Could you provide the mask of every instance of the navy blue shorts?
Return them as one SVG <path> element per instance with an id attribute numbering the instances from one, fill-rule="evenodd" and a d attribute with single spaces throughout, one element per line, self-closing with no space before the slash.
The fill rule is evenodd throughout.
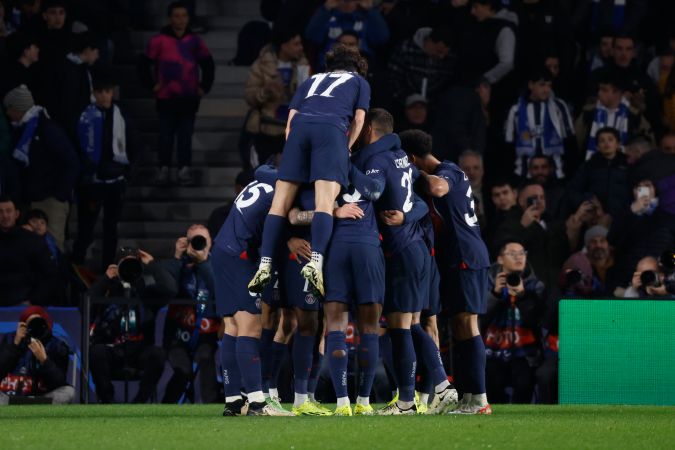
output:
<path id="1" fill-rule="evenodd" d="M 290 133 L 283 150 L 282 159 L 277 177 L 282 180 L 303 183 L 309 183 L 319 180 L 335 181 L 345 188 L 348 184 L 349 157 L 348 140 L 346 133 L 334 125 L 324 124 L 301 123 L 291 127 Z"/>
<path id="2" fill-rule="evenodd" d="M 354 243 L 336 242 L 331 244 L 326 256 L 323 273 L 326 291 L 326 301 L 335 301 L 348 304 L 360 305 L 374 303 L 382 304 L 385 297 L 385 262 L 381 247 L 363 243 Z"/>
<path id="3" fill-rule="evenodd" d="M 275 269 L 271 281 L 264 289 L 261 295 L 262 301 L 274 309 L 286 307 L 286 298 L 283 294 L 283 281 L 279 275 L 279 271 Z"/>
<path id="4" fill-rule="evenodd" d="M 211 258 L 214 277 L 216 308 L 217 313 L 221 316 L 232 316 L 238 311 L 244 311 L 254 314 L 261 314 L 261 295 L 249 292 L 247 285 L 257 271 L 257 265 L 252 261 L 228 254 L 218 247 L 214 247 L 211 254 Z"/>
<path id="5" fill-rule="evenodd" d="M 427 298 L 428 300 L 422 311 L 422 316 L 427 317 L 437 315 L 441 312 L 440 295 L 440 275 L 437 264 L 433 256 L 429 255 L 430 261 L 430 283 L 429 294 Z"/>
<path id="6" fill-rule="evenodd" d="M 442 276 L 441 289 L 443 299 L 447 302 L 448 310 L 452 316 L 464 312 L 475 314 L 485 314 L 487 310 L 488 278 L 488 268 L 476 269 L 465 269 L 453 268 L 446 271 L 445 276 Z"/>
<path id="7" fill-rule="evenodd" d="M 294 259 L 287 258 L 281 270 L 282 290 L 282 295 L 285 299 L 285 305 L 289 307 L 294 307 L 308 311 L 318 311 L 320 306 L 320 298 L 311 293 L 306 279 L 300 274 L 304 264 L 300 264 Z"/>
<path id="8" fill-rule="evenodd" d="M 386 292 L 384 308 L 384 314 L 395 312 L 420 312 L 428 301 L 430 281 L 430 264 L 431 260 L 427 247 L 423 241 L 416 241 L 398 253 L 386 259 Z"/>

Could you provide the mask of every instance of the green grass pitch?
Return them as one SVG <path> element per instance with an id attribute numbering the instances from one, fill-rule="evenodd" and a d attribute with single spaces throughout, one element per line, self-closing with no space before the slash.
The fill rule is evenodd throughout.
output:
<path id="1" fill-rule="evenodd" d="M 615 406 L 495 406 L 493 416 L 340 417 L 312 417 L 290 418 L 260 417 L 221 417 L 222 407 L 215 405 L 113 405 L 109 406 L 91 405 L 41 406 L 13 406 L 0 408 L 0 450 L 71 449 L 184 449 L 277 449 L 298 450 L 307 449 L 372 450 L 477 448 L 550 449 L 622 448 L 675 449 L 675 407 Z"/>

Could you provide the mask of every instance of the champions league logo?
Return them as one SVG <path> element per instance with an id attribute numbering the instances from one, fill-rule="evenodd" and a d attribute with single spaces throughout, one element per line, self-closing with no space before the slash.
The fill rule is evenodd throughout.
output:
<path id="1" fill-rule="evenodd" d="M 261 299 L 259 298 L 258 297 L 255 301 L 255 303 L 256 309 L 260 310 L 261 308 Z"/>
<path id="2" fill-rule="evenodd" d="M 310 293 L 305 296 L 305 303 L 309 305 L 313 305 L 316 301 L 316 299 L 313 294 Z"/>

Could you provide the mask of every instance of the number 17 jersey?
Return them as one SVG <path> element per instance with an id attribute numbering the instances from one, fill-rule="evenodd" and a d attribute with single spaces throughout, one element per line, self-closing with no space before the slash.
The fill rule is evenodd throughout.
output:
<path id="1" fill-rule="evenodd" d="M 433 197 L 434 212 L 439 215 L 442 220 L 442 230 L 436 230 L 436 249 L 439 259 L 453 266 L 458 266 L 463 263 L 471 269 L 479 269 L 489 267 L 490 263 L 487 249 L 481 235 L 477 217 L 474 210 L 474 204 L 471 187 L 467 175 L 455 164 L 444 160 L 436 169 L 433 174 L 446 180 L 449 186 L 449 192 L 441 198 Z"/>

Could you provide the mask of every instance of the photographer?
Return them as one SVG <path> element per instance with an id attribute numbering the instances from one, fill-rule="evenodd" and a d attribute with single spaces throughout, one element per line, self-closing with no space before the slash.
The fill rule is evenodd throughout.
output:
<path id="1" fill-rule="evenodd" d="M 38 306 L 32 306 L 25 309 L 20 317 L 16 332 L 3 335 L 0 339 L 0 404 L 7 403 L 10 396 L 40 396 L 52 399 L 54 404 L 63 404 L 71 402 L 75 393 L 74 388 L 66 383 L 66 377 L 69 349 L 66 343 L 52 335 L 52 319 L 44 309 Z"/>
<path id="2" fill-rule="evenodd" d="M 481 321 L 486 350 L 486 370 L 487 394 L 493 403 L 508 403 L 508 398 L 505 389 L 508 385 L 513 387 L 512 403 L 530 403 L 535 383 L 534 373 L 540 359 L 539 336 L 538 330 L 545 308 L 545 286 L 536 276 L 527 263 L 527 252 L 521 243 L 509 241 L 500 247 L 497 262 L 490 268 L 488 305 L 486 314 L 481 317 Z"/>
<path id="3" fill-rule="evenodd" d="M 202 225 L 194 224 L 188 229 L 186 235 L 176 240 L 174 259 L 162 262 L 176 284 L 177 298 L 195 300 L 198 305 L 169 305 L 164 330 L 164 346 L 174 373 L 166 388 L 162 403 L 178 403 L 183 393 L 187 394 L 194 404 L 194 391 L 186 388 L 194 386 L 193 376 L 196 368 L 200 376 L 201 398 L 203 403 L 211 403 L 219 401 L 215 361 L 215 353 L 217 349 L 217 333 L 221 322 L 215 311 L 213 273 L 211 263 L 209 259 L 212 242 L 208 229 Z"/>
<path id="4" fill-rule="evenodd" d="M 141 304 L 103 304 L 95 309 L 96 314 L 90 330 L 90 367 L 96 388 L 97 398 L 100 403 L 112 403 L 114 393 L 111 380 L 115 374 L 119 378 L 119 369 L 126 370 L 130 368 L 140 371 L 140 388 L 133 402 L 146 403 L 153 392 L 162 373 L 165 359 L 162 349 L 154 345 L 156 312 L 166 299 L 176 296 L 175 283 L 162 264 L 156 262 L 151 255 L 141 250 L 130 248 L 122 248 L 120 263 L 109 265 L 104 277 L 91 287 L 90 293 L 91 297 L 124 297 L 141 300 Z"/>
<path id="5" fill-rule="evenodd" d="M 664 282 L 665 276 L 659 265 L 657 259 L 652 256 L 648 256 L 643 258 L 638 262 L 629 287 L 624 292 L 624 298 L 643 298 L 647 297 L 654 298 L 673 298 L 675 295 L 669 293 Z"/>

